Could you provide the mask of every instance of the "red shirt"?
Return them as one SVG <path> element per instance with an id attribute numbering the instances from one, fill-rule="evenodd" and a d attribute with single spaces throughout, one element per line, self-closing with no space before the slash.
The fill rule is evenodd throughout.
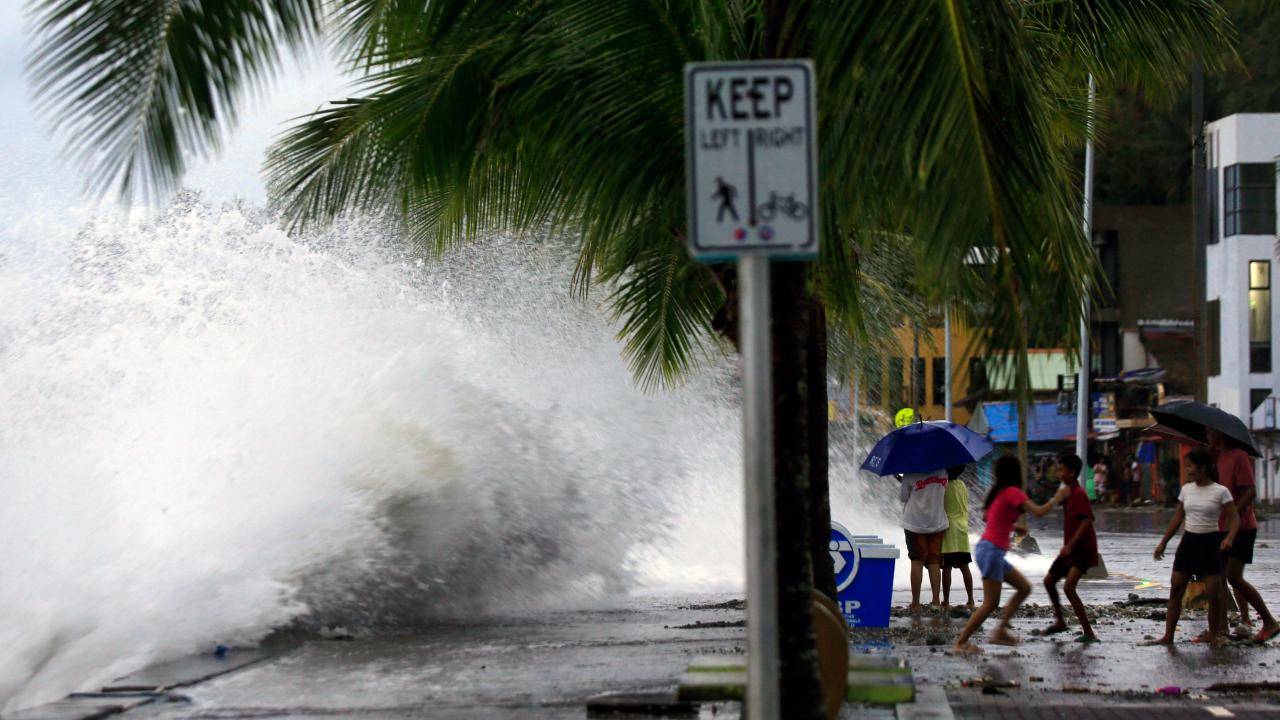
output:
<path id="1" fill-rule="evenodd" d="M 1233 500 L 1237 500 L 1246 489 L 1255 486 L 1254 464 L 1245 451 L 1239 448 L 1234 447 L 1219 452 L 1217 459 L 1218 483 L 1226 487 L 1231 493 Z M 1240 530 L 1256 529 L 1258 525 L 1252 502 L 1240 512 Z M 1219 530 L 1226 530 L 1225 513 L 1219 517 Z"/>
<path id="2" fill-rule="evenodd" d="M 1068 484 L 1070 493 L 1062 505 L 1064 512 L 1064 545 L 1073 539 L 1085 519 L 1092 521 L 1094 517 L 1087 493 L 1076 481 Z M 1073 555 L 1093 556 L 1097 554 L 1097 541 L 1095 529 L 1091 525 L 1078 540 L 1073 550 Z"/>
<path id="3" fill-rule="evenodd" d="M 1005 487 L 996 497 L 985 513 L 986 527 L 981 537 L 1002 549 L 1008 550 L 1011 543 L 1011 536 L 1014 524 L 1023 511 L 1022 506 L 1029 498 L 1019 487 Z"/>

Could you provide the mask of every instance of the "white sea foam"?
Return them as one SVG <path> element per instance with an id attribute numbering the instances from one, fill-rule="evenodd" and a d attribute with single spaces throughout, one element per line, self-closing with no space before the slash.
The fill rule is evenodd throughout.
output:
<path id="1" fill-rule="evenodd" d="M 546 245 L 499 238 L 440 267 L 410 261 L 370 225 L 352 224 L 306 242 L 291 239 L 248 207 L 212 208 L 188 197 L 151 222 L 98 219 L 73 233 L 40 225 L 0 252 L 0 472 L 5 491 L 0 511 L 0 705 L 12 709 L 111 679 L 152 659 L 256 639 L 292 621 L 361 625 L 500 611 L 553 598 L 586 600 L 637 586 L 704 588 L 740 584 L 737 415 L 723 366 L 704 373 L 680 392 L 645 394 L 635 388 L 603 313 L 566 295 L 567 264 Z M 684 551 L 668 540 L 710 521 L 730 563 Z M 703 514 L 691 519 L 678 511 L 693 506 Z"/>

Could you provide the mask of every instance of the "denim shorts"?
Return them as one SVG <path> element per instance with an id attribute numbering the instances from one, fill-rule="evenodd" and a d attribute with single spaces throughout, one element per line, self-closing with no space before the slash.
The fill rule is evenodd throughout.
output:
<path id="1" fill-rule="evenodd" d="M 1012 567 L 1005 558 L 1006 550 L 1001 549 L 986 539 L 981 539 L 974 548 L 974 557 L 983 579 L 999 582 L 1003 582 L 1006 573 L 1010 571 Z"/>

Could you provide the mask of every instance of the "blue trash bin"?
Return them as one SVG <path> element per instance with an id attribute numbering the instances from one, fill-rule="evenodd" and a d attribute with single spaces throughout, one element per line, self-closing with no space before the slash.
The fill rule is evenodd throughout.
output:
<path id="1" fill-rule="evenodd" d="M 829 547 L 835 570 L 838 595 L 837 604 L 850 627 L 887 627 L 889 623 L 894 570 L 900 552 L 895 546 L 881 543 L 878 536 L 854 535 L 842 526 L 833 522 Z"/>

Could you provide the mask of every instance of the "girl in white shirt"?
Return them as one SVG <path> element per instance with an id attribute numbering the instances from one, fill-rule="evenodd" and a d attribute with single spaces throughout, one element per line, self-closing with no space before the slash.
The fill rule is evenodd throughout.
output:
<path id="1" fill-rule="evenodd" d="M 1188 454 L 1190 482 L 1182 487 L 1177 508 L 1163 537 L 1154 552 L 1154 560 L 1162 559 L 1168 541 L 1185 521 L 1185 528 L 1174 558 L 1167 609 L 1165 635 L 1144 645 L 1171 645 L 1174 640 L 1177 623 L 1182 611 L 1182 598 L 1193 575 L 1203 578 L 1210 605 L 1207 641 L 1215 645 L 1223 642 L 1218 611 L 1219 591 L 1223 569 L 1222 554 L 1232 546 L 1239 527 L 1239 519 L 1230 491 L 1214 481 L 1215 463 L 1206 451 L 1198 448 Z M 1218 519 L 1222 512 L 1227 517 L 1227 532 L 1218 532 Z"/>

